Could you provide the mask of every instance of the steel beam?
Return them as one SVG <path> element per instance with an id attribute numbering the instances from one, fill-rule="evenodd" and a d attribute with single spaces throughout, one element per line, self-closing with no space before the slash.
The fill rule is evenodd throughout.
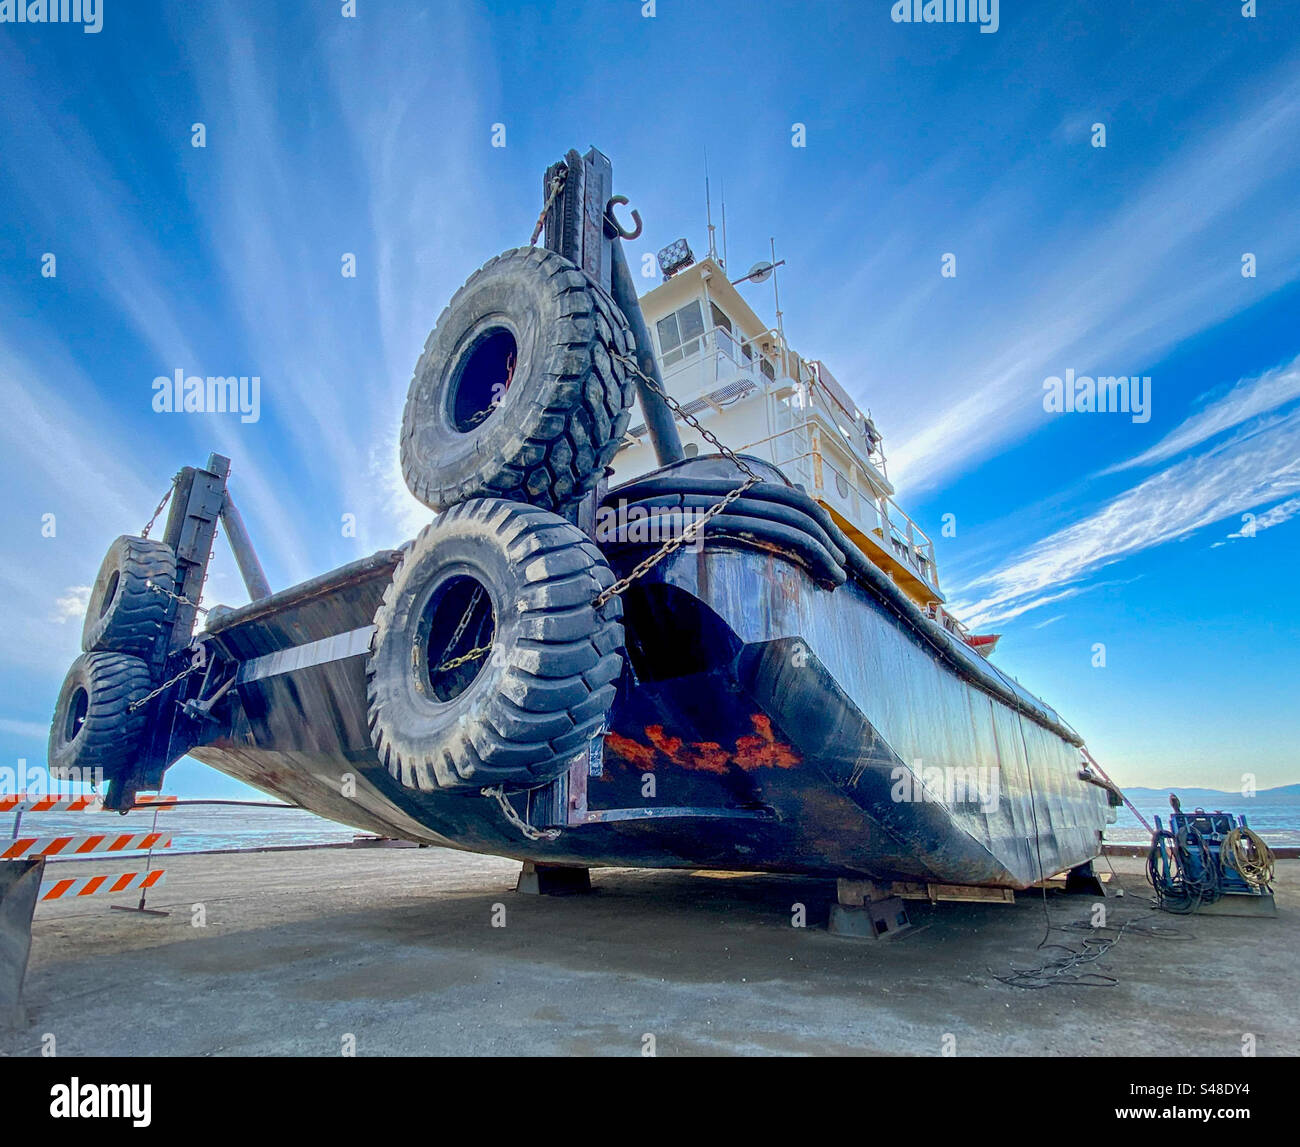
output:
<path id="1" fill-rule="evenodd" d="M 636 378 L 637 391 L 658 465 L 665 466 L 683 460 L 685 456 L 674 415 L 662 396 L 666 389 L 653 350 L 653 345 L 640 306 L 634 282 L 620 240 L 614 240 L 612 244 L 613 271 L 612 282 L 612 296 L 628 322 L 636 342 L 636 359 L 641 371 L 653 381 L 653 386 L 640 376 Z"/>
<path id="2" fill-rule="evenodd" d="M 234 556 L 251 601 L 270 597 L 273 592 L 262 568 L 239 511 L 227 488 L 220 515 L 220 521 L 226 532 L 226 537 Z"/>

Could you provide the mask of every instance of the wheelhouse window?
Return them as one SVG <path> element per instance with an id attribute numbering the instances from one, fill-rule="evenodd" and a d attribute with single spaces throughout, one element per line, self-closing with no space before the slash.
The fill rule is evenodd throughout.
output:
<path id="1" fill-rule="evenodd" d="M 662 367 L 666 369 L 701 351 L 701 338 L 705 330 L 699 300 L 692 301 L 656 323 L 656 328 L 660 347 Z"/>

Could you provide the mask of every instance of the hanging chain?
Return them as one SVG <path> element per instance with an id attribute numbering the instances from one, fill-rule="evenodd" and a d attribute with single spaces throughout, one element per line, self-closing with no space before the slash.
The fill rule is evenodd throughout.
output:
<path id="1" fill-rule="evenodd" d="M 145 706 L 172 686 L 200 669 L 205 668 L 207 664 L 199 662 L 192 662 L 188 667 L 165 682 L 139 700 L 128 705 L 128 712 L 133 712 Z"/>
<path id="2" fill-rule="evenodd" d="M 145 584 L 152 591 L 171 598 L 179 603 L 190 606 L 198 612 L 205 613 L 209 612 L 209 607 L 204 607 L 182 595 L 179 595 L 160 586 L 151 579 L 147 579 Z"/>
<path id="3" fill-rule="evenodd" d="M 500 807 L 505 819 L 521 833 L 525 838 L 533 841 L 544 840 L 552 841 L 558 838 L 561 834 L 559 829 L 552 828 L 540 830 L 530 825 L 520 817 L 506 797 L 503 788 L 499 787 L 481 789 L 481 795 L 495 799 Z"/>
<path id="4" fill-rule="evenodd" d="M 450 640 L 444 648 L 443 658 L 447 658 L 461 639 L 483 594 L 483 586 L 477 586 Z M 457 668 L 490 652 L 493 645 L 473 648 L 465 654 L 453 659 L 444 661 L 433 670 L 439 673 Z"/>
<path id="5" fill-rule="evenodd" d="M 152 528 L 160 514 L 171 498 L 175 487 L 175 479 L 173 479 L 173 483 L 165 493 L 155 509 L 152 516 L 141 532 L 141 537 L 147 539 Z"/>
<path id="6" fill-rule="evenodd" d="M 498 397 L 494 398 L 488 407 L 473 414 L 466 420 L 465 433 L 473 429 L 495 412 L 502 402 L 513 380 L 513 375 L 516 363 L 514 353 L 507 355 L 506 370 L 506 378 L 503 384 L 495 384 L 492 389 L 496 391 L 499 385 L 500 393 Z"/>
<path id="7" fill-rule="evenodd" d="M 611 352 L 611 357 L 618 360 L 647 384 L 653 392 L 663 399 L 675 415 L 679 417 L 695 430 L 723 456 L 756 482 L 762 480 L 745 462 L 706 428 L 674 398 L 660 387 L 652 378 L 641 369 L 634 359 L 617 352 Z"/>
<path id="8" fill-rule="evenodd" d="M 444 662 L 436 668 L 436 672 L 446 672 L 458 668 L 491 652 L 493 646 L 490 644 L 485 646 L 477 647 L 458 657 Z"/>
<path id="9" fill-rule="evenodd" d="M 610 356 L 620 361 L 649 385 L 653 392 L 660 396 L 674 413 L 689 425 L 748 477 L 742 484 L 729 492 L 681 531 L 679 535 L 663 544 L 659 549 L 635 566 L 631 572 L 600 593 L 593 601 L 593 608 L 599 608 L 612 598 L 623 593 L 636 581 L 677 550 L 696 539 L 709 521 L 721 514 L 734 502 L 762 479 L 745 462 L 669 395 L 629 357 L 612 351 Z"/>
<path id="10" fill-rule="evenodd" d="M 552 183 L 548 197 L 540 214 L 529 242 L 530 247 L 535 246 L 544 226 L 546 216 L 566 182 L 568 170 L 567 166 L 561 166 L 557 171 Z"/>

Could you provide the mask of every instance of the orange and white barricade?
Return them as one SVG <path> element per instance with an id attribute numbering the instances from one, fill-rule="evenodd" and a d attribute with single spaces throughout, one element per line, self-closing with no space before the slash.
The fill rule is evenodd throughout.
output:
<path id="1" fill-rule="evenodd" d="M 117 834 L 112 833 L 81 836 L 21 836 L 6 842 L 0 839 L 0 860 L 59 856 L 69 857 L 108 852 L 145 851 L 172 846 L 172 838 L 166 833 L 149 832 Z"/>
<path id="2" fill-rule="evenodd" d="M 143 897 L 145 891 L 164 883 L 164 870 L 156 869 L 149 871 L 139 871 L 120 874 L 57 879 L 44 884 L 40 899 L 41 903 L 62 899 L 72 899 L 100 893 L 120 894 L 138 889 Z"/>
<path id="3" fill-rule="evenodd" d="M 0 839 L 0 861 L 67 858 L 131 852 L 147 852 L 172 846 L 171 834 L 156 830 L 156 814 L 178 801 L 175 795 L 139 796 L 134 803 L 154 808 L 155 828 L 148 832 L 105 832 L 78 834 L 19 834 L 24 814 L 44 812 L 97 812 L 103 809 L 102 797 L 97 795 L 43 794 L 0 794 L 0 814 L 11 812 L 16 815 L 12 839 Z M 98 894 L 119 894 L 135 891 L 140 892 L 140 910 L 144 909 L 145 892 L 164 883 L 164 870 L 151 868 L 151 856 L 140 860 L 140 867 L 133 871 L 63 878 L 54 877 L 46 868 L 39 902 L 71 899 Z"/>
<path id="4" fill-rule="evenodd" d="M 36 795 L 20 793 L 0 795 L 0 813 L 50 812 L 55 811 L 94 812 L 102 810 L 102 797 L 97 795 L 75 796 L 54 794 L 50 795 Z"/>

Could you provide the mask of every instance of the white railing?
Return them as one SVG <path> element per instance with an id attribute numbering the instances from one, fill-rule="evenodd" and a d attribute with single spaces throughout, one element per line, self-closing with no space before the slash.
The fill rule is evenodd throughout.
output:
<path id="1" fill-rule="evenodd" d="M 868 481 L 847 474 L 821 451 L 814 449 L 809 441 L 809 423 L 805 422 L 774 435 L 768 441 L 773 462 L 840 513 L 853 525 L 911 570 L 928 586 L 939 591 L 933 541 L 892 498 L 877 493 Z"/>
<path id="2" fill-rule="evenodd" d="M 740 451 L 763 454 L 840 513 L 938 593 L 938 580 L 932 539 L 880 488 L 888 488 L 882 453 L 870 443 L 859 422 L 857 412 L 848 410 L 802 360 L 796 367 L 797 379 L 783 374 L 780 360 L 767 359 L 776 377 L 800 385 L 799 405 L 783 399 L 796 424 L 752 443 L 728 443 Z M 699 349 L 664 372 L 665 385 L 676 400 L 684 405 L 702 398 L 741 378 L 764 390 L 771 382 L 759 366 L 766 356 L 755 346 L 746 358 L 740 341 L 722 327 L 715 327 L 693 340 Z M 848 457 L 861 476 L 846 472 L 812 442 L 813 432 L 831 435 L 831 443 Z"/>

